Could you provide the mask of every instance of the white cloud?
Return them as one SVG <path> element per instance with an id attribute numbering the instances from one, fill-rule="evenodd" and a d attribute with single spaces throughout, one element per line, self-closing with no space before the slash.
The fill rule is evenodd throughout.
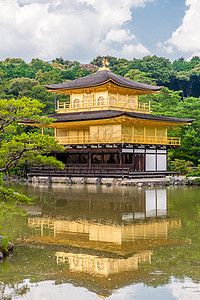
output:
<path id="1" fill-rule="evenodd" d="M 196 55 L 200 53 L 200 30 L 199 32 L 200 24 L 200 1 L 198 0 L 186 0 L 185 4 L 189 7 L 188 8 L 185 13 L 181 26 L 177 28 L 177 30 L 172 34 L 171 38 L 162 45 L 162 47 L 166 48 L 166 50 L 170 50 L 171 53 L 173 48 L 174 49 L 178 49 L 178 50 L 189 54 Z"/>
<path id="2" fill-rule="evenodd" d="M 0 38 L 2 42 L 0 49 L 0 60 L 9 57 L 20 57 L 26 60 L 36 57 L 47 60 L 57 57 L 63 56 L 65 58 L 83 61 L 87 61 L 93 58 L 98 54 L 105 55 L 107 51 L 124 55 L 135 57 L 134 53 L 131 55 L 132 50 L 142 54 L 149 52 L 144 46 L 136 42 L 133 34 L 127 27 L 127 23 L 132 17 L 131 10 L 136 7 L 143 6 L 148 2 L 152 2 L 154 0 L 69 0 L 0 0 Z M 119 43 L 116 50 L 114 43 Z"/>
<path id="3" fill-rule="evenodd" d="M 168 44 L 168 42 L 163 43 L 159 42 L 157 44 L 158 49 L 163 51 L 169 54 L 172 54 L 173 53 L 173 49 L 172 45 Z"/>
<path id="4" fill-rule="evenodd" d="M 140 43 L 136 44 L 138 45 L 134 45 L 130 44 L 130 45 L 125 44 L 122 49 L 120 57 L 126 57 L 127 59 L 140 58 L 143 56 L 150 54 L 149 50 Z"/>
<path id="5" fill-rule="evenodd" d="M 130 31 L 126 29 L 122 29 L 116 30 L 112 29 L 107 33 L 105 41 L 106 40 L 108 42 L 116 42 L 123 43 L 127 41 L 133 40 L 134 39 L 134 35 L 130 34 Z"/>

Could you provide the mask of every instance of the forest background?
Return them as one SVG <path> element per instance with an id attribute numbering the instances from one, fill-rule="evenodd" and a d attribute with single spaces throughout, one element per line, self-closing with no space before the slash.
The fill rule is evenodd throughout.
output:
<path id="1" fill-rule="evenodd" d="M 163 90 L 159 93 L 145 96 L 140 96 L 139 100 L 146 102 L 150 101 L 152 113 L 160 115 L 182 118 L 196 119 L 191 125 L 187 126 L 174 127 L 169 130 L 169 136 L 181 137 L 181 146 L 174 149 L 169 152 L 168 168 L 177 171 L 187 172 L 191 166 L 197 167 L 199 163 L 200 147 L 200 121 L 199 117 L 200 113 L 200 57 L 196 56 L 187 61 L 183 58 L 171 62 L 165 58 L 154 56 L 147 56 L 141 59 L 136 59 L 130 60 L 108 56 L 104 56 L 108 61 L 110 70 L 115 73 L 133 80 L 149 84 L 164 86 Z M 96 71 L 102 64 L 103 57 L 99 56 L 87 64 L 82 64 L 76 61 L 65 60 L 62 58 L 57 58 L 49 62 L 45 62 L 39 59 L 34 59 L 29 63 L 17 58 L 7 59 L 0 62 L 0 99 L 20 99 L 24 97 L 28 97 L 38 100 L 45 105 L 40 114 L 47 115 L 55 112 L 57 100 L 64 101 L 69 101 L 68 96 L 51 94 L 46 92 L 45 84 L 59 83 L 88 75 Z M 18 133 L 38 131 L 41 130 L 30 127 L 22 127 L 18 126 Z"/>

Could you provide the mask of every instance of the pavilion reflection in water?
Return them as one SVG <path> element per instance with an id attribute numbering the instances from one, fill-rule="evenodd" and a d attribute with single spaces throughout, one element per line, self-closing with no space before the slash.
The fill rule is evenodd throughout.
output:
<path id="1" fill-rule="evenodd" d="M 57 264 L 62 263 L 66 263 L 69 267 L 70 272 L 80 272 L 94 274 L 98 276 L 108 276 L 112 274 L 117 274 L 123 272 L 131 271 L 139 269 L 139 263 L 144 262 L 151 263 L 151 259 L 152 251 L 147 250 L 133 255 L 127 258 L 113 258 L 103 257 L 92 255 L 81 254 L 61 252 L 56 253 L 57 260 Z"/>
<path id="2" fill-rule="evenodd" d="M 95 219 L 84 216 L 84 212 L 80 213 L 79 217 L 74 217 L 72 210 L 66 211 L 58 217 L 48 216 L 46 211 L 39 217 L 28 217 L 28 227 L 36 229 L 31 238 L 27 239 L 30 242 L 37 242 L 55 245 L 70 246 L 80 249 L 80 253 L 56 252 L 57 262 L 67 262 L 71 271 L 84 272 L 91 272 L 97 275 L 102 275 L 106 276 L 124 271 L 128 271 L 137 269 L 140 262 L 151 262 L 152 249 L 164 246 L 176 244 L 178 242 L 168 238 L 168 234 L 171 229 L 181 227 L 181 219 L 167 218 L 167 200 L 166 189 L 160 189 L 148 190 L 144 190 L 143 200 L 138 206 L 134 201 L 134 205 L 130 205 L 120 211 L 121 218 L 115 216 L 113 212 L 114 206 L 110 210 L 110 217 L 106 219 L 102 218 Z M 93 201 L 92 210 L 99 209 L 99 201 Z M 82 249 L 95 252 L 91 254 L 82 253 Z M 85 218 L 80 218 L 82 214 Z"/>

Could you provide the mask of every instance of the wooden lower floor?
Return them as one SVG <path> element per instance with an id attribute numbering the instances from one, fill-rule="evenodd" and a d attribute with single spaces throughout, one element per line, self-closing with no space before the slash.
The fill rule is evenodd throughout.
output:
<path id="1" fill-rule="evenodd" d="M 92 146 L 74 146 L 68 147 L 63 153 L 52 153 L 56 158 L 64 163 L 65 167 L 62 171 L 54 168 L 29 168 L 29 176 L 81 176 L 112 177 L 128 177 L 132 178 L 141 177 L 162 177 L 168 174 L 167 167 L 167 150 L 166 146 L 152 146 L 146 147 L 142 145 L 138 146 L 134 145 L 126 145 L 122 144 L 117 146 L 104 145 Z"/>

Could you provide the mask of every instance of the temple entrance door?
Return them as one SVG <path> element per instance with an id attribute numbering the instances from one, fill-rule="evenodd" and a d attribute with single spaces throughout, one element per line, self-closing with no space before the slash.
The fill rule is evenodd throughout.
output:
<path id="1" fill-rule="evenodd" d="M 145 169 L 145 167 L 144 160 L 145 162 L 144 158 L 144 154 L 135 154 L 134 165 L 134 170 L 137 171 L 144 171 Z"/>

